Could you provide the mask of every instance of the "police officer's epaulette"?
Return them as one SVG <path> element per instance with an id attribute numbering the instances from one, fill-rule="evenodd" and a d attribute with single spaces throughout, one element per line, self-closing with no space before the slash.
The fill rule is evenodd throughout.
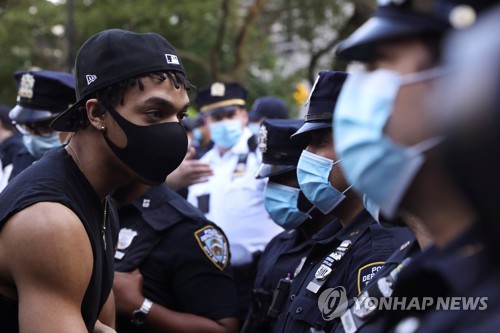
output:
<path id="1" fill-rule="evenodd" d="M 258 146 L 258 139 L 256 135 L 252 135 L 247 141 L 247 144 L 250 152 L 255 152 Z"/>

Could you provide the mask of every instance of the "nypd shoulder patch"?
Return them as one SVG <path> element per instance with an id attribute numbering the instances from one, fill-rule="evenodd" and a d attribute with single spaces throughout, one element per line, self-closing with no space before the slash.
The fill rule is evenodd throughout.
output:
<path id="1" fill-rule="evenodd" d="M 194 232 L 194 235 L 199 245 L 209 260 L 218 268 L 222 271 L 227 266 L 229 259 L 229 250 L 228 243 L 226 238 L 219 230 L 212 226 L 206 226 L 206 227 L 199 229 Z"/>
<path id="2" fill-rule="evenodd" d="M 363 267 L 359 268 L 357 276 L 357 282 L 358 294 L 360 294 L 362 289 L 364 288 L 375 275 L 383 266 L 385 262 L 374 262 L 363 266 Z"/>

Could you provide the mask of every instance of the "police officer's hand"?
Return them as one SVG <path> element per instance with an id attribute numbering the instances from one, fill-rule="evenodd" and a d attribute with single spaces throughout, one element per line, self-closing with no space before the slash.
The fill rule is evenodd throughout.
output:
<path id="1" fill-rule="evenodd" d="M 93 333 L 116 333 L 116 331 L 112 328 L 102 323 L 98 320 L 97 321 L 94 328 Z"/>
<path id="2" fill-rule="evenodd" d="M 185 158 L 178 168 L 175 170 L 168 176 L 166 181 L 170 188 L 176 191 L 180 189 L 185 188 L 191 185 L 207 181 L 209 176 L 213 175 L 213 172 L 209 164 L 194 159 L 196 152 L 195 147 L 190 147 L 187 153 Z"/>
<path id="3" fill-rule="evenodd" d="M 139 309 L 144 300 L 144 297 L 142 292 L 143 280 L 142 274 L 141 274 L 138 269 L 128 273 L 120 272 L 114 272 L 114 280 L 113 289 L 115 300 L 116 311 L 120 314 L 132 315 L 133 311 Z"/>

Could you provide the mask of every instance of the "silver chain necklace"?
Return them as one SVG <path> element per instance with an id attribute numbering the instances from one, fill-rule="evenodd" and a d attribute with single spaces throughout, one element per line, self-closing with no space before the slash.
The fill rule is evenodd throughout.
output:
<path id="1" fill-rule="evenodd" d="M 107 195 L 104 201 L 104 206 L 103 217 L 104 215 L 103 222 L 101 228 L 102 237 L 105 251 L 106 249 L 106 226 L 107 218 L 108 202 L 108 198 Z M 74 154 L 76 158 L 76 162 L 77 166 L 84 176 L 89 182 L 90 183 L 89 179 L 85 172 L 81 166 L 81 160 L 80 160 L 78 155 L 70 143 L 68 146 L 72 151 Z"/>

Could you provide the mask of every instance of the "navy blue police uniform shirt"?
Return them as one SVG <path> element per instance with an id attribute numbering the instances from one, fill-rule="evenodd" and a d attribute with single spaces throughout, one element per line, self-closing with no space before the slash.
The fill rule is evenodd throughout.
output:
<path id="1" fill-rule="evenodd" d="M 12 163 L 15 154 L 24 146 L 22 142 L 22 134 L 16 133 L 6 139 L 0 143 L 0 159 L 4 168 Z"/>
<path id="2" fill-rule="evenodd" d="M 321 293 L 327 289 L 341 287 L 345 288 L 345 297 L 351 299 L 359 294 L 364 287 L 382 267 L 386 259 L 399 247 L 413 236 L 406 227 L 384 228 L 377 223 L 366 210 L 362 210 L 350 224 L 336 233 L 332 233 L 330 228 L 335 228 L 335 225 L 327 226 L 312 237 L 317 243 L 311 251 L 298 276 L 293 279 L 287 305 L 284 311 L 279 315 L 274 332 L 329 332 L 339 319 L 324 319 L 318 303 Z M 307 288 L 314 282 L 321 281 L 325 271 L 322 267 L 332 262 L 331 257 L 336 257 L 339 253 L 343 253 L 342 259 L 336 262 L 333 270 L 319 290 L 315 293 Z M 345 250 L 344 244 L 351 242 L 350 248 Z"/>
<path id="3" fill-rule="evenodd" d="M 250 332 L 261 333 L 272 332 L 275 320 L 268 315 L 269 308 L 273 294 L 277 287 L 280 279 L 290 277 L 297 275 L 311 250 L 316 243 L 314 239 L 305 237 L 299 228 L 289 231 L 285 231 L 274 237 L 266 247 L 259 260 L 258 270 L 254 286 L 254 298 L 252 308 L 253 323 Z M 331 232 L 335 233 L 341 230 L 341 224 L 337 220 L 331 222 L 330 227 Z M 306 223 L 313 223 L 316 221 L 310 221 Z"/>
<path id="4" fill-rule="evenodd" d="M 237 300 L 232 270 L 229 262 L 230 258 L 229 245 L 224 233 L 213 223 L 207 220 L 202 213 L 174 191 L 164 184 L 153 188 L 130 204 L 119 209 L 121 229 L 115 259 L 115 271 L 128 272 L 138 268 L 144 279 L 143 286 L 144 296 L 171 310 L 198 315 L 214 320 L 236 316 Z M 117 318 L 118 332 L 137 332 L 138 328 L 132 325 L 128 318 Z"/>
<path id="5" fill-rule="evenodd" d="M 113 228 L 116 224 L 116 217 L 112 208 L 113 204 L 110 199 L 106 224 L 105 237 L 106 244 L 103 243 L 102 230 L 102 223 L 104 219 L 104 211 L 103 206 L 96 192 L 70 156 L 63 147 L 48 151 L 39 161 L 12 180 L 0 194 L 0 229 L 11 216 L 23 209 L 38 202 L 57 202 L 64 205 L 70 209 L 80 218 L 89 238 L 94 257 L 93 271 L 82 302 L 81 310 L 83 319 L 89 332 L 93 331 L 94 326 L 100 312 L 110 293 L 113 281 L 113 253 L 116 236 L 113 232 Z M 3 332 L 18 332 L 18 316 L 17 302 L 8 301 L 4 296 L 0 298 L 0 321 Z"/>
<path id="6" fill-rule="evenodd" d="M 410 322 L 413 329 L 407 332 L 493 332 L 498 331 L 499 316 L 500 302 L 500 266 L 498 256 L 498 249 L 497 240 L 491 239 L 495 233 L 491 231 L 486 223 L 478 221 L 459 237 L 442 250 L 432 247 L 413 260 L 409 266 L 402 270 L 395 286 L 393 296 L 410 298 L 417 296 L 420 300 L 424 297 L 433 297 L 435 306 L 437 298 L 458 297 L 460 301 L 454 310 L 437 309 L 433 306 L 425 306 L 420 312 L 413 309 L 404 311 L 389 311 L 386 330 L 390 331 L 398 327 L 409 327 Z M 462 300 L 467 300 L 469 308 L 475 304 L 476 310 L 468 310 L 462 306 Z"/>
<path id="7" fill-rule="evenodd" d="M 35 162 L 38 160 L 30 154 L 27 149 L 23 145 L 13 156 L 12 160 L 12 164 L 13 168 L 9 178 L 10 182 L 14 177 L 20 173 L 25 169 L 30 166 Z"/>
<path id="8" fill-rule="evenodd" d="M 360 320 L 357 318 L 353 319 L 356 315 L 354 300 L 350 299 L 349 302 L 349 308 L 344 315 L 349 315 L 346 319 L 342 319 L 342 322 L 337 322 L 331 332 L 334 333 L 343 333 L 347 332 L 351 333 L 355 332 L 370 333 L 376 333 L 383 332 L 386 324 L 385 321 L 385 317 L 386 313 L 377 311 L 372 313 L 364 319 Z M 383 266 L 362 290 L 362 292 L 369 292 L 371 288 L 378 288 L 377 281 L 382 278 L 386 278 L 397 269 L 403 269 L 407 265 L 402 266 L 403 261 L 411 261 L 412 258 L 421 254 L 421 250 L 417 241 L 412 237 L 407 241 L 388 258 Z M 375 295 L 368 293 L 369 297 L 376 297 Z"/>

